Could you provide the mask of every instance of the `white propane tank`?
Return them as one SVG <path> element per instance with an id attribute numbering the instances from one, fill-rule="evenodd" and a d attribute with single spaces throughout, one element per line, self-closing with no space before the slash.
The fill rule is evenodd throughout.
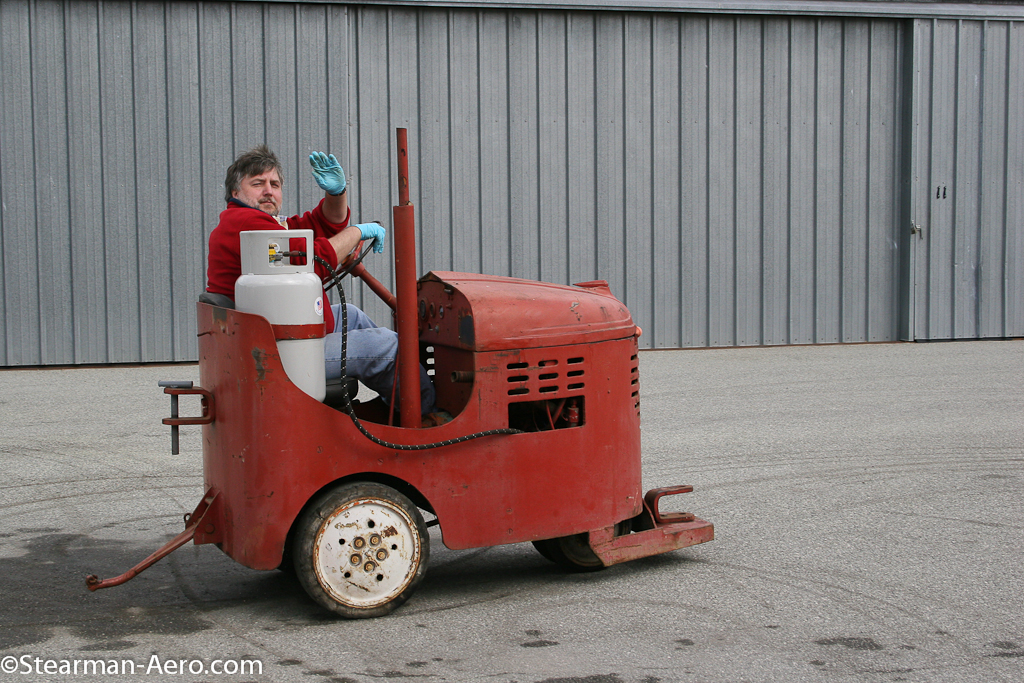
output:
<path id="1" fill-rule="evenodd" d="M 326 390 L 324 354 L 325 350 L 322 283 L 314 272 L 313 230 L 259 230 L 240 232 L 241 276 L 236 280 L 235 289 L 236 310 L 263 316 L 275 327 L 279 355 L 288 378 L 303 391 L 318 401 L 324 401 Z M 283 252 L 291 251 L 288 244 L 295 239 L 302 239 L 305 245 L 302 249 L 308 256 L 304 265 L 292 265 L 292 258 L 279 256 Z M 293 335 L 303 337 L 314 334 L 318 324 L 319 332 L 317 338 L 289 338 Z M 286 329 L 278 326 L 304 326 Z"/>

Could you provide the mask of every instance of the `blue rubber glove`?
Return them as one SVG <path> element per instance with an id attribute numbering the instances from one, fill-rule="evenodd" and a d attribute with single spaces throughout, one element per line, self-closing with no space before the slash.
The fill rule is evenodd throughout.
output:
<path id="1" fill-rule="evenodd" d="M 386 235 L 385 229 L 379 223 L 369 223 L 365 224 L 356 224 L 355 227 L 359 228 L 361 233 L 362 240 L 374 240 L 373 247 L 373 252 L 378 254 L 383 252 L 384 248 L 384 242 Z"/>
<path id="2" fill-rule="evenodd" d="M 313 152 L 309 158 L 312 169 L 312 175 L 321 189 L 332 195 L 340 195 L 346 188 L 346 178 L 343 169 L 333 154 L 328 156 L 320 152 Z"/>

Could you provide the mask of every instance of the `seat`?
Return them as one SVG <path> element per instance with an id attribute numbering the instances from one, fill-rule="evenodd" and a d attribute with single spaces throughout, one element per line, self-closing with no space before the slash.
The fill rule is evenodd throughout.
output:
<path id="1" fill-rule="evenodd" d="M 341 378 L 334 378 L 326 380 L 326 395 L 323 403 L 338 410 L 344 410 L 343 386 Z M 348 394 L 350 399 L 353 403 L 356 403 L 355 399 L 358 392 L 358 388 L 359 384 L 357 379 L 353 377 L 347 377 Z"/>
<path id="2" fill-rule="evenodd" d="M 198 302 L 208 304 L 223 308 L 234 309 L 235 307 L 235 302 L 228 296 L 221 294 L 203 291 L 198 298 Z"/>

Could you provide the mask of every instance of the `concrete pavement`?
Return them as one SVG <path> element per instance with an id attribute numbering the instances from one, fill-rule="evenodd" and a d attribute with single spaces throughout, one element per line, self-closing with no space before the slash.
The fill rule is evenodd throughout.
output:
<path id="1" fill-rule="evenodd" d="M 685 507 L 716 524 L 715 542 L 589 574 L 565 574 L 525 544 L 468 551 L 448 551 L 432 529 L 432 557 L 426 580 L 408 603 L 386 619 L 338 621 L 312 603 L 293 579 L 279 572 L 256 572 L 237 565 L 212 546 L 186 546 L 122 587 L 89 594 L 84 587 L 85 574 L 114 575 L 136 563 L 177 531 L 202 494 L 199 428 L 183 429 L 181 456 L 169 455 L 168 400 L 155 385 L 158 379 L 199 379 L 196 366 L 0 370 L 0 600 L 0 681 L 114 680 L 367 682 L 378 680 L 616 683 L 774 681 L 1024 681 L 1024 397 L 1024 341 L 970 342 L 643 352 L 641 374 L 645 487 L 693 483 Z M 74 661 L 135 662 L 135 675 L 81 675 L 44 672 Z M 239 662 L 258 662 L 263 673 L 242 667 Z"/>

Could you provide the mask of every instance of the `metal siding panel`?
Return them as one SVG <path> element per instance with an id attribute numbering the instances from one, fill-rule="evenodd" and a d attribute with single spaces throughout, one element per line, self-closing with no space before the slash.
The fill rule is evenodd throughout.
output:
<path id="1" fill-rule="evenodd" d="M 371 51 L 372 58 L 379 59 L 388 66 L 386 88 L 376 98 L 363 90 L 360 95 L 370 95 L 371 112 L 389 111 L 391 125 L 377 133 L 384 146 L 366 150 L 366 154 L 382 156 L 386 148 L 390 163 L 385 172 L 389 179 L 388 188 L 377 199 L 389 207 L 397 202 L 397 161 L 394 157 L 396 140 L 395 129 L 404 126 L 408 131 L 412 155 L 419 156 L 422 145 L 420 111 L 423 100 L 418 40 L 421 34 L 420 11 L 403 8 L 394 8 L 387 11 L 388 18 L 386 40 L 381 43 L 385 51 L 381 56 Z M 422 175 L 417 167 L 410 163 L 410 197 L 414 203 L 422 201 Z M 364 123 L 379 127 L 379 114 Z M 373 178 L 382 177 L 376 169 L 381 168 L 376 164 Z"/>
<path id="2" fill-rule="evenodd" d="M 423 140 L 429 140 L 433 129 L 433 122 L 426 121 L 425 112 L 429 110 L 432 84 L 423 80 L 422 75 L 430 70 L 422 62 L 425 56 L 421 53 L 420 43 L 425 40 L 425 11 L 392 9 L 390 13 L 389 52 L 389 95 L 391 123 L 389 129 L 382 132 L 382 138 L 387 140 L 388 157 L 391 161 L 387 174 L 388 182 L 382 184 L 387 191 L 376 199 L 390 207 L 397 203 L 397 160 L 395 156 L 395 128 L 407 127 L 411 155 L 414 163 L 410 165 L 410 199 L 418 207 L 415 213 L 417 234 L 417 272 L 422 272 L 424 267 L 422 234 L 426 225 L 433 231 L 434 211 L 424 209 L 430 206 L 434 198 L 427 197 L 424 188 L 431 187 L 432 179 L 424 176 L 424 168 L 429 168 L 429 162 L 424 166 L 424 155 L 432 146 Z M 365 301 L 379 318 L 391 313 L 368 297 Z M 389 260 L 388 268 L 393 268 L 393 255 Z M 383 149 L 368 152 L 381 154 Z M 383 176 L 374 175 L 374 181 Z M 388 219 L 393 214 L 388 210 Z"/>
<path id="3" fill-rule="evenodd" d="M 918 21 L 916 25 L 914 56 L 916 67 L 917 88 L 914 105 L 914 160 L 912 187 L 911 218 L 922 231 L 913 241 L 913 257 L 912 290 L 914 318 L 913 327 L 915 339 L 927 339 L 930 317 L 929 312 L 930 300 L 928 294 L 930 247 L 932 236 L 931 195 L 932 166 L 931 139 L 934 101 L 932 93 L 934 21 Z"/>
<path id="4" fill-rule="evenodd" d="M 762 330 L 763 292 L 761 287 L 764 264 L 762 257 L 762 233 L 765 227 L 762 211 L 765 188 L 764 166 L 766 162 L 762 126 L 765 87 L 763 69 L 763 20 L 743 18 L 736 21 L 735 108 L 735 139 L 736 151 L 733 171 L 735 176 L 735 287 L 735 344 L 742 346 L 763 344 Z"/>
<path id="5" fill-rule="evenodd" d="M 511 273 L 510 233 L 511 222 L 522 222 L 521 208 L 510 204 L 509 154 L 509 95 L 507 87 L 509 70 L 508 53 L 508 14 L 502 13 L 482 12 L 479 17 L 480 50 L 479 55 L 480 90 L 480 142 L 481 246 L 481 271 L 486 274 L 507 275 Z"/>
<path id="6" fill-rule="evenodd" d="M 953 266 L 954 336 L 958 338 L 973 338 L 978 336 L 977 285 L 978 270 L 979 212 L 978 194 L 980 187 L 980 89 L 982 38 L 980 22 L 961 22 L 959 30 L 956 80 L 957 84 L 955 181 L 951 187 L 954 216 L 953 230 L 954 254 Z"/>
<path id="7" fill-rule="evenodd" d="M 167 257 L 171 262 L 170 297 L 173 319 L 156 321 L 162 325 L 171 325 L 172 359 L 176 361 L 191 360 L 197 357 L 195 301 L 204 279 L 205 232 L 195 206 L 175 198 L 201 197 L 202 170 L 201 157 L 202 150 L 199 87 L 198 8 L 196 3 L 172 3 L 167 6 L 168 37 L 167 44 L 168 66 L 167 88 L 168 106 L 168 147 L 170 247 Z"/>
<path id="8" fill-rule="evenodd" d="M 203 271 L 195 286 L 200 291 L 206 287 L 206 260 L 208 239 L 219 220 L 219 214 L 225 209 L 224 182 L 227 169 L 235 157 L 232 79 L 232 6 L 220 3 L 203 3 L 199 5 L 198 21 L 199 41 L 197 46 L 198 84 L 201 157 L 201 170 L 199 194 L 201 206 L 197 208 L 203 230 L 202 239 Z"/>
<path id="9" fill-rule="evenodd" d="M 510 236 L 512 276 L 537 280 L 540 276 L 537 232 L 543 221 L 542 207 L 540 203 L 538 167 L 541 161 L 538 146 L 538 110 L 537 73 L 539 68 L 537 50 L 537 14 L 515 11 L 510 14 L 508 54 L 509 120 L 510 207 L 517 217 L 512 223 Z"/>
<path id="10" fill-rule="evenodd" d="M 74 360 L 73 312 L 69 295 L 73 285 L 71 279 L 70 236 L 67 218 L 69 201 L 67 156 L 65 152 L 68 148 L 67 123 L 64 24 L 63 6 L 59 3 L 42 0 L 33 3 L 31 50 L 33 109 L 32 143 L 34 147 L 36 225 L 38 250 L 35 254 L 39 295 L 40 358 L 43 363 L 68 363 Z"/>
<path id="11" fill-rule="evenodd" d="M 391 27 L 390 13 L 387 9 L 359 8 L 353 10 L 351 20 L 353 24 L 352 39 L 348 47 L 350 60 L 355 67 L 351 69 L 353 101 L 352 106 L 354 132 L 350 138 L 350 152 L 346 168 L 351 219 L 355 224 L 379 219 L 389 230 L 383 258 L 370 257 L 366 265 L 378 279 L 390 287 L 393 280 L 393 240 L 391 235 L 393 197 L 392 159 L 395 143 L 390 107 L 391 98 L 390 79 L 389 46 Z M 354 284 L 345 289 L 349 302 L 359 306 L 382 325 L 390 326 L 391 316 L 381 317 L 384 308 L 376 303 L 376 297 Z M 403 120 L 400 125 L 408 127 L 408 120 Z M 403 52 L 402 58 L 411 59 Z M 402 43 L 407 52 L 408 46 Z"/>
<path id="12" fill-rule="evenodd" d="M 789 317 L 788 338 L 790 343 L 807 344 L 815 342 L 815 210 L 817 194 L 815 179 L 816 132 L 817 63 L 815 50 L 817 21 L 794 18 L 791 24 L 791 48 L 789 56 L 789 123 L 790 137 L 788 149 L 789 187 Z"/>
<path id="13" fill-rule="evenodd" d="M 625 107 L 624 72 L 623 15 L 603 14 L 595 19 L 596 41 L 596 114 L 597 222 L 596 238 L 597 250 L 597 276 L 609 282 L 612 293 L 621 298 L 625 296 L 625 264 L 623 256 L 626 247 L 623 235 L 626 208 L 623 172 L 625 161 L 623 116 Z"/>
<path id="14" fill-rule="evenodd" d="M 418 139 L 414 122 L 418 105 L 415 42 L 410 39 L 416 35 L 416 13 L 373 9 L 358 9 L 356 13 L 356 29 L 352 48 L 356 58 L 357 135 L 358 155 L 353 165 L 356 179 L 349 197 L 353 221 L 359 223 L 378 219 L 390 228 L 392 224 L 392 207 L 398 201 L 394 191 L 398 164 L 394 159 L 396 142 L 394 129 L 401 126 L 410 129 L 411 155 L 417 155 Z M 382 258 L 371 258 L 367 265 L 376 277 L 393 290 L 393 239 L 389 239 Z M 379 324 L 391 327 L 391 317 L 373 295 L 363 292 L 351 302 L 359 305 Z M 410 194 L 414 203 L 419 201 L 419 172 L 412 166 Z M 410 72 L 404 81 L 397 77 L 403 71 Z"/>
<path id="15" fill-rule="evenodd" d="M 2 207 L 3 249 L 4 329 L 5 363 L 11 365 L 41 364 L 38 275 L 38 265 L 30 258 L 11 258 L 15 255 L 38 254 L 35 176 L 35 163 L 32 146 L 25 143 L 33 139 L 33 104 L 30 24 L 28 4 L 0 2 L 0 52 L 4 65 L 0 73 L 0 89 L 3 93 L 0 123 L 0 200 Z"/>
<path id="16" fill-rule="evenodd" d="M 76 3 L 65 4 L 67 35 L 67 100 L 71 105 L 67 112 L 68 147 L 67 168 L 81 171 L 68 174 L 69 203 L 67 209 L 67 217 L 71 255 L 71 276 L 75 286 L 67 293 L 71 297 L 74 329 L 74 363 L 101 363 L 107 361 L 105 280 L 107 267 L 103 254 L 104 244 L 103 194 L 100 115 L 100 76 L 98 42 L 99 27 L 97 3 Z"/>
<path id="17" fill-rule="evenodd" d="M 623 213 L 623 254 L 625 285 L 622 295 L 636 323 L 652 330 L 651 336 L 640 340 L 641 347 L 650 347 L 660 321 L 655 318 L 652 279 L 654 235 L 655 224 L 653 214 L 655 178 L 653 166 L 652 121 L 653 112 L 652 93 L 652 23 L 649 15 L 626 15 L 624 25 L 624 126 L 625 162 L 624 167 L 625 201 Z"/>
<path id="18" fill-rule="evenodd" d="M 417 149 L 414 158 L 419 178 L 418 184 L 420 193 L 418 204 L 420 230 L 417 236 L 422 270 L 436 270 L 451 269 L 453 229 L 451 216 L 452 189 L 450 117 L 450 80 L 448 47 L 453 37 L 448 34 L 448 13 L 440 11 L 421 11 L 419 15 L 418 52 L 420 100 L 419 107 L 419 136 L 415 142 Z"/>
<path id="19" fill-rule="evenodd" d="M 735 171 L 738 160 L 736 145 L 736 101 L 737 97 L 736 50 L 737 33 L 735 19 L 715 19 L 710 21 L 709 29 L 708 146 L 708 266 L 708 346 L 730 346 L 736 344 L 735 235 L 737 221 Z"/>
<path id="20" fill-rule="evenodd" d="M 568 155 L 567 122 L 567 16 L 563 13 L 543 13 L 538 17 L 537 60 L 537 101 L 538 137 L 536 148 L 540 151 L 536 171 L 541 209 L 540 222 L 532 228 L 537 232 L 539 250 L 539 280 L 569 285 L 568 262 L 568 188 L 567 161 Z"/>
<path id="21" fill-rule="evenodd" d="M 449 12 L 448 17 L 448 31 L 452 38 L 449 55 L 448 78 L 450 90 L 449 118 L 451 170 L 447 196 L 451 211 L 452 239 L 451 268 L 456 271 L 479 272 L 482 265 L 481 169 L 480 50 L 478 35 L 479 12 Z"/>
<path id="22" fill-rule="evenodd" d="M 107 360 L 114 363 L 143 361 L 140 321 L 138 241 L 138 211 L 135 124 L 135 110 L 132 41 L 132 6 L 126 2 L 101 3 L 100 25 L 105 40 L 100 41 L 100 102 L 103 166 L 104 261 L 108 264 L 106 279 Z"/>
<path id="23" fill-rule="evenodd" d="M 392 217 L 391 207 L 397 203 L 397 189 L 396 128 L 403 127 L 407 129 L 411 155 L 414 162 L 409 165 L 410 200 L 418 206 L 425 202 L 422 163 L 424 133 L 421 110 L 424 105 L 424 91 L 430 84 L 422 82 L 419 43 L 422 33 L 421 20 L 422 12 L 412 9 L 394 8 L 388 11 L 389 18 L 385 60 L 388 66 L 387 98 L 376 96 L 372 111 L 389 111 L 390 123 L 387 128 L 379 131 L 380 146 L 365 150 L 367 155 L 378 155 L 389 163 L 385 171 L 376 163 L 374 174 L 366 176 L 366 181 L 380 184 L 379 191 L 374 191 L 374 209 L 378 205 L 385 211 L 389 222 Z M 421 235 L 424 221 L 431 218 L 419 207 L 415 212 L 417 236 Z M 424 241 L 417 239 L 417 272 L 423 268 L 422 250 Z M 393 253 L 388 258 L 388 269 L 393 269 Z M 371 125 L 379 126 L 377 116 Z M 378 180 L 386 177 L 388 182 L 382 183 Z"/>
<path id="24" fill-rule="evenodd" d="M 866 263 L 867 341 L 893 341 L 898 339 L 898 268 L 897 235 L 899 210 L 897 165 L 899 157 L 898 141 L 900 93 L 899 68 L 900 61 L 898 25 L 890 21 L 877 21 L 870 24 L 870 51 L 869 55 L 870 91 L 868 95 L 870 118 L 867 174 L 868 180 Z"/>
<path id="25" fill-rule="evenodd" d="M 347 6 L 332 4 L 325 8 L 324 20 L 325 24 L 324 29 L 326 40 L 325 55 L 319 55 L 325 62 L 326 74 L 324 84 L 326 103 L 326 146 L 334 152 L 346 164 L 351 163 L 352 156 L 350 134 L 350 109 L 351 105 L 349 88 L 355 77 L 354 69 L 350 68 L 353 61 L 349 58 L 350 39 L 353 29 L 350 24 L 351 18 Z M 346 169 L 347 178 L 350 172 Z"/>
<path id="26" fill-rule="evenodd" d="M 567 56 L 566 75 L 568 131 L 568 149 L 565 169 L 567 177 L 568 249 L 567 261 L 569 282 L 582 282 L 599 278 L 596 252 L 597 200 L 598 170 L 596 160 L 598 141 L 595 134 L 596 108 L 595 18 L 593 14 L 570 13 L 567 18 Z"/>
<path id="27" fill-rule="evenodd" d="M 8 117 L 14 114 L 14 108 L 11 103 L 15 98 L 9 95 L 7 74 L 10 70 L 8 59 L 9 54 L 19 54 L 19 50 L 10 48 L 11 43 L 18 44 L 17 36 L 10 35 L 17 26 L 18 8 L 12 3 L 1 3 L 0 8 L 0 88 L 3 88 L 4 97 L 0 98 L 0 209 L 6 206 L 7 195 L 5 189 L 7 183 L 13 181 L 6 171 L 7 166 L 6 161 L 10 149 L 11 130 L 8 124 Z M 5 209 L 0 211 L 0 363 L 7 365 L 12 363 L 8 353 L 8 331 L 11 325 L 7 317 L 7 274 L 5 270 L 8 229 Z"/>
<path id="28" fill-rule="evenodd" d="M 232 14 L 231 33 L 231 81 L 234 146 L 233 156 L 262 143 L 272 144 L 277 141 L 269 139 L 267 125 L 268 121 L 265 83 L 268 78 L 268 70 L 273 67 L 264 64 L 265 48 L 264 5 L 235 3 L 231 5 Z"/>
<path id="29" fill-rule="evenodd" d="M 658 348 L 681 346 L 682 308 L 680 243 L 684 228 L 681 213 L 681 205 L 684 200 L 681 185 L 681 129 L 683 125 L 680 86 L 680 29 L 683 18 L 658 16 L 653 19 L 652 50 L 653 59 L 651 100 L 653 104 L 652 157 L 652 204 L 653 210 L 652 281 L 653 329 L 644 331 L 651 334 L 640 343 Z"/>
<path id="30" fill-rule="evenodd" d="M 790 92 L 789 55 L 791 42 L 789 34 L 791 19 L 764 19 L 763 103 L 762 126 L 763 145 L 762 236 L 762 283 L 761 288 L 762 310 L 762 344 L 789 344 L 789 277 L 790 225 L 789 212 L 791 197 L 789 184 L 790 118 Z"/>
<path id="31" fill-rule="evenodd" d="M 317 13 L 311 6 L 300 9 L 300 31 L 306 29 L 323 34 L 323 45 L 321 54 L 306 49 L 301 52 L 303 59 L 322 62 L 322 71 L 319 75 L 320 81 L 310 83 L 310 87 L 323 89 L 323 111 L 309 110 L 309 130 L 323 129 L 318 133 L 324 136 L 315 143 L 334 154 L 345 171 L 347 184 L 355 188 L 358 169 L 355 165 L 355 149 L 349 132 L 354 123 L 351 119 L 350 88 L 355 82 L 354 54 L 349 37 L 354 33 L 347 5 L 330 4 L 323 6 L 323 14 Z M 359 279 L 353 279 L 346 286 L 346 301 L 357 305 L 363 301 L 364 289 Z M 336 288 L 328 292 L 327 305 L 341 302 Z M 319 197 L 323 195 L 310 175 L 311 191 L 315 187 Z M 351 201 L 355 194 L 354 188 L 349 190 L 350 210 L 354 211 Z M 351 217 L 354 223 L 363 222 L 353 213 Z M 323 21 L 322 28 L 315 25 L 317 21 Z M 312 137 L 309 146 L 314 147 Z M 300 85 L 300 99 L 303 92 Z M 384 215 L 379 218 L 384 222 Z"/>
<path id="32" fill-rule="evenodd" d="M 815 172 L 816 199 L 815 222 L 816 227 L 815 272 L 816 292 L 815 343 L 837 343 L 842 341 L 842 272 L 841 268 L 842 246 L 842 199 L 844 194 L 842 168 L 843 117 L 842 102 L 844 87 L 842 78 L 843 22 L 834 20 L 818 22 L 817 41 L 816 163 Z"/>
<path id="33" fill-rule="evenodd" d="M 956 107 L 957 99 L 956 88 L 946 84 L 956 83 L 956 65 L 958 30 L 957 21 L 939 21 L 934 24 L 932 44 L 932 93 L 930 151 L 931 162 L 930 197 L 931 208 L 929 229 L 925 234 L 928 273 L 926 287 L 928 322 L 925 337 L 931 339 L 948 339 L 955 335 L 952 318 L 954 294 L 953 287 L 953 265 L 955 254 L 953 238 L 954 204 L 949 195 L 950 190 L 955 191 L 955 175 Z M 943 187 L 947 196 L 943 197 Z"/>
<path id="34" fill-rule="evenodd" d="M 710 218 L 709 204 L 712 200 L 709 183 L 711 175 L 709 155 L 710 145 L 709 120 L 710 94 L 709 71 L 709 49 L 712 21 L 719 21 L 703 17 L 686 17 L 681 26 L 680 66 L 680 153 L 679 166 L 681 178 L 680 293 L 681 308 L 680 333 L 682 346 L 704 347 L 709 345 L 709 253 L 708 248 Z"/>
<path id="35" fill-rule="evenodd" d="M 870 84 L 869 63 L 869 39 L 870 23 L 862 21 L 846 22 L 844 33 L 843 76 L 843 133 L 842 242 L 842 341 L 847 342 L 867 341 L 868 296 L 867 287 L 868 207 L 871 200 L 868 193 L 869 183 L 868 175 L 870 110 L 868 105 Z"/>
<path id="36" fill-rule="evenodd" d="M 293 103 L 282 98 L 279 106 L 284 111 L 294 111 L 295 154 L 294 159 L 295 175 L 287 194 L 295 193 L 298 198 L 298 211 L 305 212 L 316 206 L 326 196 L 313 179 L 308 157 L 314 150 L 335 155 L 343 169 L 347 171 L 348 160 L 343 149 L 330 146 L 328 123 L 330 114 L 327 66 L 328 45 L 326 31 L 326 13 L 330 6 L 322 5 L 296 5 L 294 18 L 295 32 L 289 43 L 294 50 L 294 88 L 287 93 L 294 96 Z"/>
<path id="37" fill-rule="evenodd" d="M 172 318 L 171 303 L 168 292 L 171 282 L 169 257 L 170 251 L 168 148 L 168 105 L 166 47 L 165 5 L 153 3 L 134 4 L 133 25 L 134 87 L 136 210 L 134 221 L 138 237 L 138 251 L 141 345 L 141 359 L 147 361 L 168 361 L 173 359 L 169 329 Z"/>
<path id="38" fill-rule="evenodd" d="M 1020 76 L 1024 71 L 1024 22 L 1012 22 L 1009 28 L 1007 56 L 1007 98 L 1006 215 L 1006 223 L 1004 243 L 1005 277 L 1003 298 L 1004 302 L 1005 336 L 1024 337 L 1024 88 L 1011 86 L 1020 82 Z"/>
<path id="39" fill-rule="evenodd" d="M 1004 249 L 1007 227 L 1007 155 L 1010 142 L 1007 137 L 1008 126 L 1007 115 L 1009 91 L 1008 55 L 1008 22 L 990 22 L 983 27 L 981 124 L 981 157 L 979 193 L 984 200 L 980 204 L 979 228 L 980 236 L 978 287 L 978 336 L 983 337 L 1001 337 L 1005 335 L 1004 302 L 1005 259 Z"/>
<path id="40" fill-rule="evenodd" d="M 897 297 L 898 315 L 898 341 L 912 341 L 916 339 L 916 313 L 917 304 L 914 293 L 917 252 L 920 237 L 917 229 L 919 193 L 917 178 L 922 165 L 921 144 L 919 132 L 919 111 L 922 102 L 921 73 L 919 67 L 923 32 L 921 21 L 906 22 L 901 48 L 901 103 L 899 119 L 901 149 L 898 170 L 900 190 L 899 211 L 896 228 L 898 255 L 899 280 Z"/>
<path id="41" fill-rule="evenodd" d="M 312 182 L 308 169 L 308 152 L 303 157 L 303 164 L 299 164 L 300 153 L 297 136 L 298 94 L 296 79 L 298 73 L 296 29 L 297 5 L 268 3 L 264 7 L 265 30 L 261 37 L 263 72 L 260 84 L 265 100 L 263 123 L 265 127 L 265 142 L 276 154 L 283 168 L 283 198 L 281 212 L 286 215 L 301 213 L 312 207 L 303 202 L 304 192 Z"/>

